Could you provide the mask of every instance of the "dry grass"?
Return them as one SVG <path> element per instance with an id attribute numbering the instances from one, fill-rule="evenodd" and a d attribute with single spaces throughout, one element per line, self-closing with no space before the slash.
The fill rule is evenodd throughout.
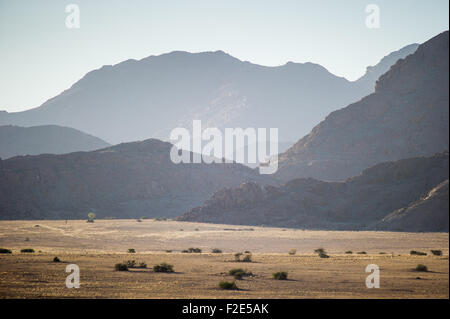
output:
<path id="1" fill-rule="evenodd" d="M 223 229 L 249 229 L 245 227 L 144 220 L 140 224 L 133 220 L 97 220 L 94 224 L 81 221 L 20 221 L 0 221 L 0 247 L 12 249 L 13 254 L 0 254 L 0 298 L 58 298 L 62 297 L 103 298 L 449 298 L 448 234 L 424 234 L 373 232 L 338 232 L 287 230 L 253 227 L 254 231 L 233 231 Z M 243 249 L 252 251 L 251 272 L 255 275 L 239 281 L 239 290 L 223 290 L 218 287 L 219 281 L 234 281 L 228 273 L 234 266 L 234 253 Z M 114 272 L 114 265 L 128 259 L 130 255 L 125 252 L 130 247 L 136 247 L 136 258 L 152 266 L 164 262 L 174 265 L 175 273 L 156 273 L 150 269 L 131 269 L 127 272 Z M 378 264 L 381 274 L 381 289 L 366 289 L 365 284 L 365 267 L 369 264 Z M 66 267 L 70 262 L 80 266 L 81 289 L 69 289 L 65 287 Z M 187 247 L 199 247 L 208 252 L 215 247 L 221 247 L 223 254 L 204 253 L 200 254 L 182 254 L 181 250 Z M 439 248 L 445 256 L 409 256 L 410 250 L 429 250 Z M 288 281 L 274 281 L 271 275 L 281 269 L 289 273 Z M 332 258 L 320 259 L 313 251 L 318 247 L 324 247 Z M 421 274 L 421 280 L 417 280 L 417 272 L 412 270 L 420 263 L 427 265 L 429 271 Z M 30 247 L 36 250 L 35 254 L 19 254 L 20 249 Z M 367 255 L 345 254 L 346 250 L 367 251 Z M 285 254 L 292 246 L 298 250 L 296 255 Z M 61 259 L 60 263 L 53 263 L 55 254 Z M 24 236 L 30 237 L 32 244 L 23 241 Z M 379 251 L 390 252 L 380 256 Z"/>

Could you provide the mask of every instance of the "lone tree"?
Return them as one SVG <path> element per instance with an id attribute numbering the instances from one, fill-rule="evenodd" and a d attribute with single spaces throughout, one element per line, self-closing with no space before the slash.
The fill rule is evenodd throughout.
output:
<path id="1" fill-rule="evenodd" d="M 91 212 L 89 213 L 88 214 L 88 218 L 87 222 L 94 222 L 94 220 L 96 217 L 95 213 Z"/>

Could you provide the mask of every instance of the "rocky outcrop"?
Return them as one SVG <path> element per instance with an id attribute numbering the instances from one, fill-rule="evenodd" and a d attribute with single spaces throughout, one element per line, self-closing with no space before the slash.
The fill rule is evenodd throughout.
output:
<path id="1" fill-rule="evenodd" d="M 381 222 L 376 224 L 373 228 L 377 230 L 413 231 L 418 232 L 427 232 L 434 231 L 449 232 L 449 180 L 447 180 L 434 187 L 427 195 L 403 208 L 398 209 L 382 219 Z"/>
<path id="2" fill-rule="evenodd" d="M 449 153 L 441 153 L 428 158 L 422 157 L 390 162 L 382 163 L 363 171 L 361 175 L 342 182 L 326 182 L 308 178 L 295 179 L 280 187 L 270 186 L 261 186 L 255 183 L 246 183 L 237 188 L 226 188 L 217 192 L 201 206 L 192 209 L 177 219 L 189 221 L 251 225 L 265 225 L 285 227 L 358 230 L 365 229 L 378 229 L 376 225 L 392 212 L 407 206 L 429 192 L 435 186 L 448 179 L 449 171 Z M 446 220 L 441 209 L 428 217 L 434 218 L 432 224 L 436 227 L 427 227 L 427 231 L 440 231 L 445 224 L 448 229 L 448 214 Z M 404 231 L 413 231 L 420 229 L 420 225 L 413 227 L 405 223 Z M 396 230 L 397 226 L 384 223 L 383 229 Z"/>
<path id="3" fill-rule="evenodd" d="M 311 177 L 324 180 L 342 180 L 360 174 L 362 170 L 378 163 L 419 156 L 429 156 L 435 153 L 449 150 L 449 35 L 447 31 L 420 45 L 416 52 L 399 61 L 386 73 L 379 78 L 375 92 L 359 101 L 329 115 L 308 134 L 280 156 L 277 176 L 285 181 L 298 177 Z"/>
<path id="4" fill-rule="evenodd" d="M 255 171 L 238 164 L 175 164 L 171 161 L 169 153 L 172 145 L 155 139 L 151 139 L 141 142 L 127 143 L 89 152 L 79 152 L 61 155 L 20 156 L 0 161 L 0 219 L 85 218 L 88 212 L 93 211 L 99 217 L 112 216 L 124 218 L 129 217 L 135 218 L 143 216 L 154 217 L 169 217 L 179 215 L 188 209 L 202 203 L 216 191 L 223 187 L 237 186 L 246 180 L 262 183 L 270 182 L 269 177 L 260 175 Z"/>

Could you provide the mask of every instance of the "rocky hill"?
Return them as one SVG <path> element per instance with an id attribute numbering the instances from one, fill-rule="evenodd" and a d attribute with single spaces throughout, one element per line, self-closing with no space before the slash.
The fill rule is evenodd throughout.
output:
<path id="1" fill-rule="evenodd" d="M 178 218 L 180 220 L 202 222 L 306 228 L 321 229 L 344 229 L 351 230 L 376 229 L 376 225 L 392 212 L 405 207 L 420 199 L 432 189 L 447 179 L 449 175 L 449 153 L 441 153 L 428 158 L 420 157 L 379 164 L 363 171 L 361 175 L 342 182 L 326 182 L 308 178 L 293 179 L 281 187 L 263 186 L 253 182 L 243 184 L 236 188 L 226 188 L 217 192 L 201 206 L 193 209 Z M 428 216 L 435 219 L 428 224 L 435 226 L 426 228 L 429 231 L 439 231 L 448 226 L 448 211 L 443 211 L 444 205 L 435 205 L 436 211 Z M 378 228 L 397 230 L 399 226 L 386 220 Z M 401 230 L 410 231 L 421 229 L 420 225 L 403 224 L 400 220 L 398 225 L 405 225 Z"/>
<path id="2" fill-rule="evenodd" d="M 311 177 L 324 180 L 342 180 L 360 174 L 363 169 L 384 161 L 389 161 L 418 156 L 429 156 L 435 153 L 449 151 L 449 31 L 438 35 L 420 46 L 414 53 L 399 61 L 387 72 L 380 77 L 377 83 L 375 92 L 359 101 L 329 115 L 308 134 L 280 156 L 277 176 L 285 181 L 298 177 Z"/>
<path id="3" fill-rule="evenodd" d="M 56 154 L 61 154 L 79 151 L 89 151 L 104 148 L 111 145 L 100 139 L 71 128 L 53 125 L 49 125 L 32 127 L 22 127 L 7 125 L 5 126 L 0 126 L 0 158 L 5 159 L 16 156 L 21 155 Z"/>
<path id="4" fill-rule="evenodd" d="M 427 195 L 403 208 L 398 209 L 382 219 L 382 221 L 374 226 L 374 229 L 381 230 L 409 231 L 422 232 L 438 231 L 445 232 L 449 232 L 449 181 L 448 179 L 431 190 Z"/>
<path id="5" fill-rule="evenodd" d="M 169 153 L 172 145 L 155 139 L 151 139 L 141 142 L 127 143 L 89 152 L 79 152 L 61 155 L 20 156 L 5 160 L 0 160 L 0 219 L 32 219 L 85 218 L 88 212 L 95 212 L 98 217 L 112 216 L 124 218 L 128 217 L 137 218 L 142 216 L 155 217 L 167 217 L 179 215 L 188 209 L 202 203 L 215 191 L 225 186 L 236 186 L 248 180 L 263 183 L 270 182 L 267 176 L 263 176 L 247 167 L 237 164 L 175 164 L 170 160 Z"/>

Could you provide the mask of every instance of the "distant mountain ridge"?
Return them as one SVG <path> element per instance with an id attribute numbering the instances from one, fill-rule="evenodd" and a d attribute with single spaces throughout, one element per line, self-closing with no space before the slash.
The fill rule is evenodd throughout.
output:
<path id="1" fill-rule="evenodd" d="M 332 111 L 358 100 L 374 90 L 376 78 L 385 72 L 391 62 L 412 52 L 415 46 L 409 46 L 393 54 L 394 58 L 385 58 L 376 66 L 370 69 L 370 74 L 352 82 L 332 74 L 323 67 L 313 63 L 290 63 L 277 67 L 267 67 L 241 61 L 221 51 L 196 53 L 177 51 L 157 56 L 151 56 L 138 61 L 128 60 L 113 66 L 106 66 L 88 73 L 70 88 L 47 101 L 39 107 L 27 111 L 14 113 L 0 112 L 0 125 L 11 124 L 26 126 L 53 124 L 72 127 L 94 135 L 114 144 L 150 138 L 168 139 L 170 131 L 176 127 L 191 128 L 193 119 L 200 119 L 206 127 L 255 127 L 279 127 L 279 142 L 294 141 L 309 132 L 312 127 Z"/>
<path id="2" fill-rule="evenodd" d="M 22 127 L 10 125 L 0 126 L 0 158 L 5 159 L 16 156 L 21 155 L 56 154 L 61 154 L 80 151 L 90 151 L 110 146 L 108 143 L 96 137 L 92 136 L 71 128 L 52 125 L 29 127 Z"/>
<path id="3" fill-rule="evenodd" d="M 378 79 L 375 92 L 357 102 L 330 114 L 309 133 L 279 157 L 278 178 L 286 181 L 298 177 L 311 177 L 324 180 L 344 180 L 349 177 L 357 175 L 364 169 L 377 163 L 419 156 L 429 156 L 435 153 L 449 150 L 449 34 L 447 30 L 424 43 L 412 54 L 400 60 Z"/>
<path id="4" fill-rule="evenodd" d="M 178 218 L 178 220 L 185 221 L 247 225 L 262 225 L 278 227 L 290 227 L 308 229 L 361 230 L 381 229 L 386 230 L 419 231 L 423 229 L 427 231 L 448 231 L 448 191 L 445 198 L 445 188 L 440 192 L 442 198 L 437 205 L 431 206 L 435 209 L 424 215 L 420 211 L 408 215 L 420 214 L 424 216 L 410 216 L 392 223 L 385 219 L 396 219 L 389 214 L 399 215 L 396 211 L 410 207 L 433 189 L 448 179 L 449 173 L 449 153 L 441 153 L 433 156 L 407 159 L 394 162 L 382 163 L 363 171 L 361 175 L 349 179 L 344 182 L 326 182 L 308 178 L 293 179 L 281 187 L 263 186 L 254 182 L 244 183 L 238 187 L 221 189 L 201 206 L 192 209 Z M 417 225 L 410 220 L 418 221 Z"/>
<path id="5" fill-rule="evenodd" d="M 98 217 L 139 218 L 143 216 L 152 217 L 167 217 L 178 216 L 190 208 L 200 204 L 214 192 L 222 187 L 236 186 L 245 181 L 253 181 L 261 183 L 271 183 L 270 177 L 260 175 L 248 167 L 238 164 L 174 164 L 169 157 L 172 144 L 153 139 L 139 142 L 125 143 L 89 152 L 81 152 L 59 155 L 20 156 L 0 161 L 0 219 L 73 219 L 86 218 L 88 212 L 95 212 Z"/>

